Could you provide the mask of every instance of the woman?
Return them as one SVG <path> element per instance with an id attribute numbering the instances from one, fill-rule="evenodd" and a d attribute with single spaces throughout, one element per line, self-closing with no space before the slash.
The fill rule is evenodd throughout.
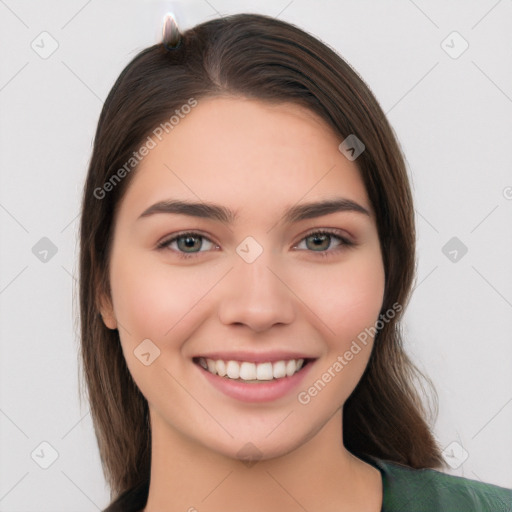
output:
<path id="1" fill-rule="evenodd" d="M 412 199 L 403 157 L 385 116 L 367 86 L 343 60 L 319 41 L 293 26 L 266 16 L 243 14 L 204 23 L 139 53 L 121 74 L 108 97 L 100 117 L 84 193 L 81 226 L 80 294 L 83 367 L 101 456 L 114 501 L 107 511 L 221 510 L 246 511 L 441 511 L 512 510 L 512 490 L 440 473 L 443 461 L 413 379 L 421 375 L 403 351 L 398 323 L 409 298 L 415 263 L 415 235 Z"/>

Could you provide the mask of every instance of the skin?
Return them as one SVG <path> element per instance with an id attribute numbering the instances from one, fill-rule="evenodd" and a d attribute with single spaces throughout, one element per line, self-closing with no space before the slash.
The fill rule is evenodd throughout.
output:
<path id="1" fill-rule="evenodd" d="M 342 140 L 323 120 L 307 109 L 287 102 L 277 105 L 236 97 L 205 98 L 143 159 L 125 194 L 116 217 L 110 264 L 111 297 L 105 298 L 102 313 L 106 326 L 118 330 L 127 366 L 149 404 L 152 433 L 152 461 L 149 497 L 145 512 L 180 511 L 296 511 L 381 511 L 382 481 L 378 470 L 349 453 L 342 444 L 342 406 L 358 382 L 367 364 L 373 339 L 306 405 L 298 402 L 297 393 L 308 389 L 345 352 L 364 329 L 374 325 L 382 307 L 385 279 L 381 252 L 374 215 L 356 163 L 348 160 L 337 148 Z M 246 352 L 292 350 L 306 353 L 316 358 L 298 389 L 275 401 L 249 404 L 224 395 L 206 380 L 191 357 L 216 350 L 242 350 Z M 162 213 L 139 218 L 141 213 L 155 203 L 169 198 L 218 204 L 236 211 L 238 218 L 230 225 L 217 220 Z M 286 207 L 336 197 L 352 199 L 371 213 L 338 212 L 289 224 L 282 219 Z M 187 248 L 175 242 L 166 248 L 156 249 L 157 243 L 185 230 L 198 231 L 201 236 L 191 259 L 178 257 Z M 318 251 L 308 236 L 319 229 L 335 228 L 356 245 L 344 247 L 335 236 Z M 256 260 L 249 264 L 235 252 L 238 245 L 250 235 L 264 250 Z M 149 339 L 160 349 L 160 356 L 147 367 L 133 353 L 143 339 Z M 243 463 L 238 452 L 249 442 L 260 458 L 253 464 Z"/>

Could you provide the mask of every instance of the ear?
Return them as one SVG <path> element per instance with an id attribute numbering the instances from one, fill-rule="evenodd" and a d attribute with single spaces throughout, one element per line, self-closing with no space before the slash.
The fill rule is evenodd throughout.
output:
<path id="1" fill-rule="evenodd" d="M 112 303 L 110 299 L 104 295 L 102 295 L 99 300 L 99 311 L 103 321 L 106 327 L 112 330 L 117 329 L 117 321 L 114 314 Z"/>

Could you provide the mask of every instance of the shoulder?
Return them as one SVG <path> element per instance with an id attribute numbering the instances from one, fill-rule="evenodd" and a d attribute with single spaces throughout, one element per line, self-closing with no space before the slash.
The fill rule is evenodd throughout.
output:
<path id="1" fill-rule="evenodd" d="M 453 475 L 449 475 L 433 469 L 415 469 L 393 462 L 378 459 L 374 459 L 374 463 L 382 473 L 384 492 L 383 512 L 392 512 L 400 510 L 415 512 L 512 512 L 512 490 L 494 485 Z"/>

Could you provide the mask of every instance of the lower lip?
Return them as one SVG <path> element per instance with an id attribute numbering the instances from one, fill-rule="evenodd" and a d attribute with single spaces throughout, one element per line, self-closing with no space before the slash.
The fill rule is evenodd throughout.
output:
<path id="1" fill-rule="evenodd" d="M 196 365 L 208 381 L 217 389 L 229 397 L 242 401 L 255 403 L 260 402 L 267 402 L 279 399 L 291 393 L 300 383 L 309 371 L 314 361 L 310 361 L 306 366 L 290 377 L 285 377 L 259 383 L 246 383 L 212 374 L 199 365 Z"/>

